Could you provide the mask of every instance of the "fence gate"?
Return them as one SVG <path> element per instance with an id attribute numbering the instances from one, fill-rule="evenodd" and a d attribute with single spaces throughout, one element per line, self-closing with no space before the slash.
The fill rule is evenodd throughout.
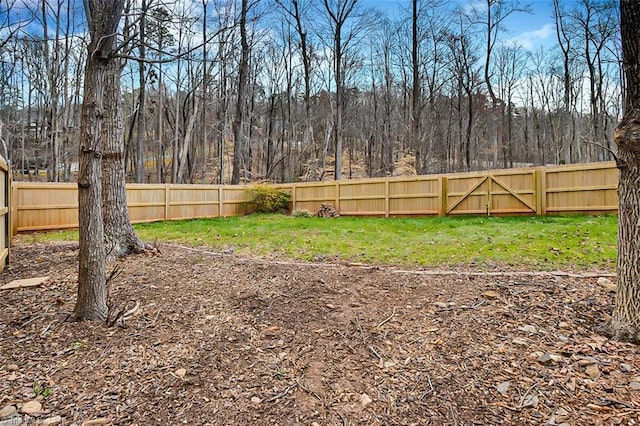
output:
<path id="1" fill-rule="evenodd" d="M 447 191 L 446 189 L 446 215 L 479 214 L 536 214 L 536 174 L 534 170 L 519 170 L 499 173 L 452 175 L 446 179 Z"/>

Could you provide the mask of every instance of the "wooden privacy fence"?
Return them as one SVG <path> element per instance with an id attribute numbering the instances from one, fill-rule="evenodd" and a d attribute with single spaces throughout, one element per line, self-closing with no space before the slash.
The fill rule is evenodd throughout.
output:
<path id="1" fill-rule="evenodd" d="M 376 179 L 349 180 L 275 185 L 291 194 L 291 210 L 305 209 L 315 213 L 323 202 L 331 204 L 344 216 L 382 216 L 386 217 L 416 215 L 520 214 L 539 215 L 574 212 L 617 212 L 617 192 L 618 172 L 614 162 L 575 165 L 502 170 L 480 172 Z M 126 187 L 131 220 L 137 222 L 240 215 L 251 211 L 248 186 L 144 184 L 130 184 Z M 13 183 L 13 232 L 77 227 L 77 184 L 29 183 Z"/>
<path id="2" fill-rule="evenodd" d="M 0 156 L 0 271 L 2 271 L 9 261 L 9 256 L 11 237 L 10 233 L 11 229 L 10 216 L 11 189 L 12 185 L 10 168 L 5 160 Z"/>
<path id="3" fill-rule="evenodd" d="M 138 223 L 156 221 L 241 215 L 247 213 L 247 192 L 245 186 L 192 185 L 153 184 L 127 184 L 127 198 L 131 222 Z M 12 207 L 14 219 L 12 225 L 13 234 L 25 231 L 31 231 L 74 228 L 78 226 L 78 200 L 77 185 L 73 183 L 36 183 L 16 182 L 13 186 L 13 202 Z"/>
<path id="4" fill-rule="evenodd" d="M 575 212 L 593 213 L 598 212 L 617 212 L 618 203 L 617 195 L 618 172 L 614 162 L 575 165 L 501 170 L 479 172 L 378 179 L 354 180 L 298 184 L 278 185 L 291 193 L 293 209 L 305 209 L 314 212 L 324 203 L 329 203 L 338 209 L 341 215 L 383 216 L 387 217 L 413 215 L 436 215 L 440 216 L 486 214 L 535 214 L 540 215 Z"/>

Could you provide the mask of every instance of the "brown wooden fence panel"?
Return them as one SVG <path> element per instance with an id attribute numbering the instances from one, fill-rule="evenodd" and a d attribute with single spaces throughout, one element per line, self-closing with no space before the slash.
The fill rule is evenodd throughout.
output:
<path id="1" fill-rule="evenodd" d="M 444 179 L 439 176 L 419 176 L 421 177 L 403 178 L 397 178 L 388 180 L 388 206 L 387 210 L 389 216 L 422 215 L 443 215 L 442 208 L 442 184 Z"/>
<path id="2" fill-rule="evenodd" d="M 159 184 L 127 184 L 127 202 L 131 221 L 135 223 L 148 222 L 160 220 L 167 220 L 170 218 L 169 211 L 169 185 Z"/>
<path id="3" fill-rule="evenodd" d="M 70 183 L 21 183 L 14 183 L 14 190 L 13 209 L 15 213 L 14 224 L 15 232 L 73 228 L 78 226 L 78 202 L 77 185 Z"/>
<path id="4" fill-rule="evenodd" d="M 338 188 L 339 192 L 339 210 L 341 215 L 350 216 L 358 215 L 365 216 L 385 216 L 387 211 L 386 201 L 387 197 L 386 190 L 386 182 L 383 180 L 375 180 L 349 180 L 341 181 Z"/>
<path id="5" fill-rule="evenodd" d="M 540 214 L 570 212 L 617 212 L 617 174 L 615 162 L 480 172 L 395 178 L 285 184 L 276 186 L 291 194 L 291 206 L 293 210 L 305 209 L 315 213 L 323 202 L 331 204 L 343 215 L 378 216 L 488 214 Z M 249 186 L 130 184 L 126 187 L 131 220 L 137 222 L 193 218 L 243 215 L 251 211 Z M 12 211 L 14 232 L 77 227 L 77 184 L 63 184 L 23 183 L 13 183 Z M 0 190 L 0 211 L 9 211 L 6 207 L 7 195 L 2 199 Z M 0 163 L 0 178 L 9 174 Z"/>
<path id="6" fill-rule="evenodd" d="M 206 185 L 170 185 L 167 193 L 169 197 L 169 212 L 168 216 L 171 220 L 180 219 L 215 217 L 220 216 L 220 189 L 218 186 Z"/>
<path id="7" fill-rule="evenodd" d="M 129 184 L 127 184 L 127 197 L 131 221 L 135 223 L 192 218 L 214 217 L 227 216 L 247 214 L 247 192 L 244 186 L 225 187 L 212 185 Z M 70 183 L 20 183 L 13 184 L 14 202 L 13 208 L 15 213 L 13 232 L 74 228 L 78 226 L 77 185 Z"/>
<path id="8" fill-rule="evenodd" d="M 221 191 L 220 208 L 221 213 L 220 215 L 224 217 L 242 215 L 249 213 L 248 192 L 248 186 L 224 186 Z"/>
<path id="9" fill-rule="evenodd" d="M 339 202 L 337 190 L 338 188 L 335 182 L 316 182 L 291 185 L 278 185 L 291 193 L 293 210 L 307 210 L 311 212 L 315 212 L 320 208 L 321 204 L 326 203 L 330 204 L 337 208 L 339 207 L 337 202 Z"/>
<path id="10" fill-rule="evenodd" d="M 543 170 L 544 175 L 545 213 L 590 212 L 617 212 L 618 204 L 617 192 L 618 172 L 615 162 L 606 162 L 566 166 L 548 167 Z"/>

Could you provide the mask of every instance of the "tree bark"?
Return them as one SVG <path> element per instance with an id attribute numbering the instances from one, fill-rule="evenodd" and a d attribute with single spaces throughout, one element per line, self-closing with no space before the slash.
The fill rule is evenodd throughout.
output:
<path id="1" fill-rule="evenodd" d="M 126 176 L 124 158 L 123 122 L 120 105 L 120 83 L 122 66 L 118 57 L 110 57 L 102 78 L 104 111 L 104 123 L 102 129 L 103 156 L 102 161 L 102 210 L 104 225 L 104 240 L 107 258 L 112 259 L 143 251 L 145 246 L 135 233 L 132 227 L 128 211 L 126 196 Z"/>
<path id="2" fill-rule="evenodd" d="M 102 198 L 102 172 L 103 140 L 114 132 L 114 123 L 109 118 L 110 98 L 115 97 L 109 76 L 114 74 L 114 67 L 118 69 L 117 73 L 119 77 L 119 64 L 117 59 L 112 56 L 116 39 L 115 35 L 123 8 L 124 0 L 115 0 L 104 2 L 86 2 L 86 10 L 91 40 L 88 46 L 88 55 L 85 72 L 85 79 L 80 138 L 78 183 L 79 255 L 78 294 L 73 316 L 76 320 L 95 320 L 106 321 L 108 314 L 106 298 L 105 255 Z"/>
<path id="3" fill-rule="evenodd" d="M 619 184 L 618 189 L 619 207 L 618 252 L 617 274 L 618 282 L 615 305 L 610 326 L 614 338 L 636 342 L 640 342 L 640 261 L 640 188 L 640 33 L 637 29 L 640 25 L 640 3 L 635 0 L 621 0 L 621 30 L 624 74 L 626 83 L 625 88 L 624 115 L 615 132 L 614 139 L 618 147 Z"/>

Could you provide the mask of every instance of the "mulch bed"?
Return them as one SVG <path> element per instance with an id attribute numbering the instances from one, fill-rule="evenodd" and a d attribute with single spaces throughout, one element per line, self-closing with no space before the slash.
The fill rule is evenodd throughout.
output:
<path id="1" fill-rule="evenodd" d="M 352 425 L 639 424 L 640 410 L 640 359 L 637 346 L 610 340 L 602 331 L 612 309 L 614 294 L 599 274 L 475 274 L 472 270 L 443 273 L 431 271 L 403 271 L 389 267 L 331 264 L 300 264 L 222 254 L 170 245 L 116 262 L 122 271 L 109 285 L 113 311 L 130 311 L 113 325 L 67 322 L 75 301 L 77 270 L 77 243 L 19 244 L 12 251 L 13 264 L 0 275 L 0 282 L 45 275 L 51 278 L 39 287 L 0 291 L 0 409 L 18 412 L 0 419 L 0 424 L 18 424 L 111 425 Z M 42 406 L 33 413 L 33 400 Z"/>

